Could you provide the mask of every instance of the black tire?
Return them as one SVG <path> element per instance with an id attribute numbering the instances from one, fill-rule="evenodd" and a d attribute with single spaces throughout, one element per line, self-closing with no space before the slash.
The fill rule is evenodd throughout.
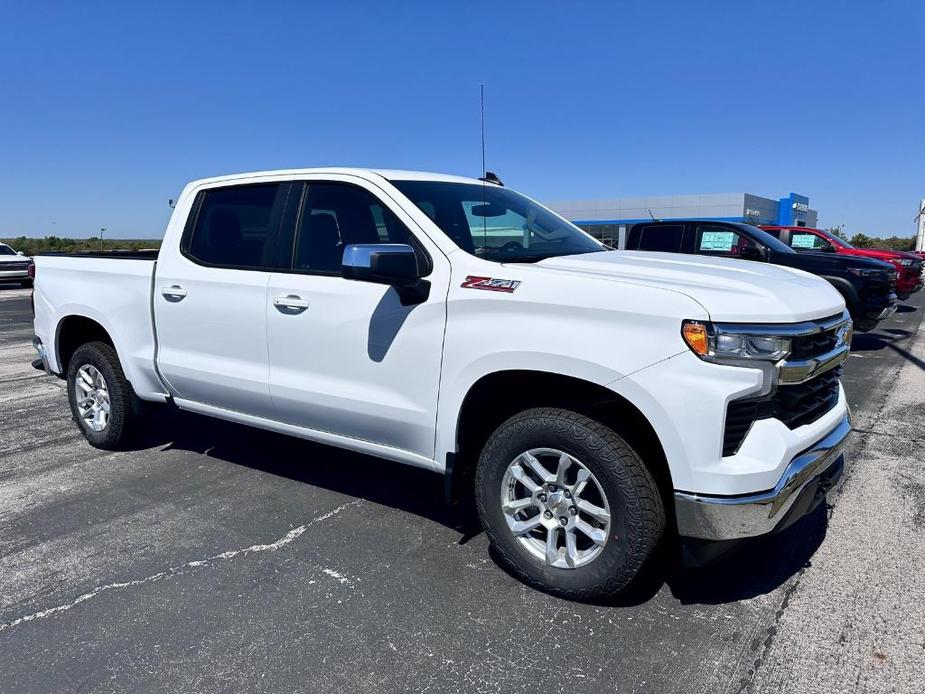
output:
<path id="1" fill-rule="evenodd" d="M 900 300 L 904 301 L 908 300 L 911 296 L 911 292 L 897 292 L 897 298 Z"/>
<path id="2" fill-rule="evenodd" d="M 75 351 L 70 360 L 67 373 L 67 392 L 72 415 L 82 434 L 93 447 L 108 450 L 118 450 L 124 447 L 135 433 L 137 420 L 141 409 L 140 402 L 126 379 L 115 349 L 109 344 L 97 341 L 82 345 Z M 102 375 L 108 389 L 109 418 L 105 428 L 95 432 L 79 414 L 76 381 L 80 368 L 86 365 L 94 366 Z"/>
<path id="3" fill-rule="evenodd" d="M 476 468 L 475 493 L 479 517 L 499 560 L 515 577 L 538 589 L 563 598 L 588 602 L 611 598 L 628 586 L 652 554 L 665 530 L 666 519 L 661 496 L 655 480 L 636 452 L 614 431 L 597 421 L 571 411 L 553 408 L 538 408 L 522 412 L 506 421 L 490 436 L 483 449 Z M 501 506 L 502 484 L 508 465 L 523 452 L 535 448 L 550 448 L 565 452 L 579 460 L 597 478 L 611 510 L 610 534 L 601 552 L 587 564 L 573 568 L 554 567 L 529 553 L 516 539 L 507 524 Z"/>
<path id="4" fill-rule="evenodd" d="M 858 319 L 854 324 L 854 330 L 857 332 L 868 332 L 874 330 L 878 325 L 880 321 L 873 319 Z"/>

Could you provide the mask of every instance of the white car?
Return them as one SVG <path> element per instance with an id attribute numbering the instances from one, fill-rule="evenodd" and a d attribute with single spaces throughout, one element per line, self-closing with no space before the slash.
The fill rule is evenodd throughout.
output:
<path id="1" fill-rule="evenodd" d="M 840 475 L 850 415 L 839 377 L 852 332 L 842 298 L 826 281 L 796 270 L 724 259 L 613 251 L 534 201 L 491 181 L 417 172 L 348 169 L 304 169 L 229 176 L 191 182 L 180 196 L 159 252 L 36 257 L 35 342 L 44 369 L 66 378 L 72 413 L 89 443 L 115 449 L 140 429 L 137 401 L 150 401 L 427 468 L 473 490 L 484 527 L 500 558 L 522 580 L 566 598 L 591 599 L 614 594 L 630 583 L 665 534 L 693 547 L 779 530 L 817 505 Z"/>
<path id="2" fill-rule="evenodd" d="M 19 282 L 22 286 L 27 287 L 32 285 L 32 280 L 29 274 L 29 268 L 32 264 L 32 260 L 21 253 L 16 251 L 6 244 L 0 243 L 0 284 L 7 282 Z"/>

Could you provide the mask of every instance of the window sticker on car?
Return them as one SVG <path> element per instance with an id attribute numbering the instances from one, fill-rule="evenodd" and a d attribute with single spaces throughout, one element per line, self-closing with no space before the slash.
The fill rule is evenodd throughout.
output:
<path id="1" fill-rule="evenodd" d="M 791 235 L 791 246 L 795 248 L 814 248 L 816 235 L 807 233 L 795 233 Z"/>
<path id="2" fill-rule="evenodd" d="M 735 239 L 735 233 L 730 231 L 729 232 L 721 231 L 709 231 L 703 232 L 700 243 L 700 251 L 721 251 L 728 252 L 732 249 Z"/>
<path id="3" fill-rule="evenodd" d="M 513 293 L 521 283 L 521 281 L 505 279 L 476 276 L 467 276 L 461 287 L 466 288 L 500 292 Z"/>

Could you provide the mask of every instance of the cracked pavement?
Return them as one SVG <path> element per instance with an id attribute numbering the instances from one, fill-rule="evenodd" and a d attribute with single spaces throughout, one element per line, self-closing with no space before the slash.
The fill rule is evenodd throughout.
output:
<path id="1" fill-rule="evenodd" d="M 87 446 L 70 420 L 62 383 L 33 370 L 28 291 L 0 287 L 0 671 L 0 691 L 347 691 L 528 692 L 571 689 L 586 692 L 921 692 L 925 687 L 925 485 L 922 463 L 925 385 L 925 337 L 919 330 L 924 300 L 917 296 L 875 333 L 857 336 L 844 381 L 856 420 L 847 477 L 830 519 L 823 509 L 778 536 L 756 541 L 707 569 L 689 572 L 663 566 L 616 605 L 596 606 L 563 602 L 524 587 L 495 566 L 467 511 L 443 506 L 441 479 L 431 473 L 197 416 L 164 412 L 154 417 L 138 450 L 110 454 Z"/>

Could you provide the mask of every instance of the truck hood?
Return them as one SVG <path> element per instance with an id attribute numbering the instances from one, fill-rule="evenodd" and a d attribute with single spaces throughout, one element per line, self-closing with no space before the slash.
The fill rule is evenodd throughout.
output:
<path id="1" fill-rule="evenodd" d="M 775 256 L 775 261 L 785 266 L 803 269 L 802 264 L 804 263 L 808 271 L 817 273 L 828 268 L 833 271 L 853 267 L 882 270 L 891 272 L 895 271 L 895 266 L 889 262 L 872 257 L 865 257 L 836 253 L 829 253 L 817 251 L 803 251 L 791 254 L 785 254 L 781 253 Z"/>
<path id="2" fill-rule="evenodd" d="M 861 256 L 871 258 L 886 260 L 909 258 L 916 260 L 921 260 L 915 254 L 903 251 L 897 251 L 886 249 L 854 248 L 847 251 L 852 255 Z"/>
<path id="3" fill-rule="evenodd" d="M 666 253 L 634 251 L 606 251 L 594 253 L 544 259 L 536 267 L 622 282 L 651 286 L 682 293 L 703 306 L 713 321 L 721 322 L 786 323 L 822 318 L 841 312 L 844 308 L 843 298 L 827 281 L 802 271 L 770 265 L 761 262 Z"/>

